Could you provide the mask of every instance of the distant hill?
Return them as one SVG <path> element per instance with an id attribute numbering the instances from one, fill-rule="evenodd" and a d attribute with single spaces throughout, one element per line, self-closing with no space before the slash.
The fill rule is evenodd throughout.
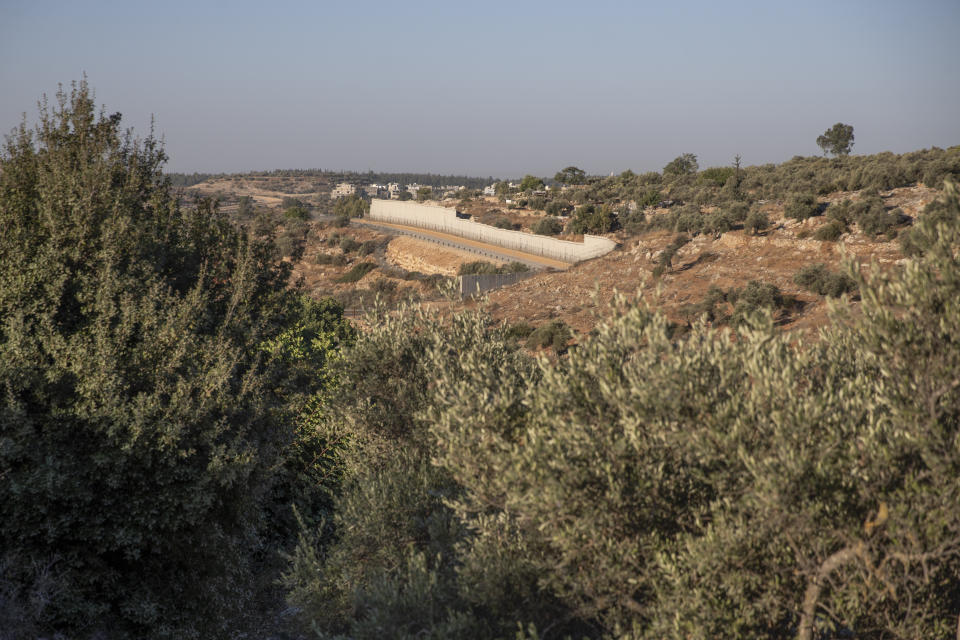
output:
<path id="1" fill-rule="evenodd" d="M 459 175 L 447 175 L 427 173 L 396 173 L 335 171 L 319 169 L 279 169 L 268 171 L 237 173 L 193 173 L 189 174 L 173 172 L 166 174 L 175 187 L 190 187 L 214 178 L 307 178 L 319 183 L 332 185 L 343 182 L 360 185 L 374 183 L 383 184 L 393 182 L 404 184 L 418 184 L 439 187 L 449 185 L 461 185 L 471 189 L 479 189 L 500 179 L 492 177 L 475 177 Z"/>

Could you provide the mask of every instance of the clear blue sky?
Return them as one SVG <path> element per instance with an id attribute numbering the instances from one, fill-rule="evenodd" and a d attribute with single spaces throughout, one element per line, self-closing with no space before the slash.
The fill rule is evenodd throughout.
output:
<path id="1" fill-rule="evenodd" d="M 728 164 L 738 152 L 747 164 L 784 161 L 795 155 L 817 155 L 816 136 L 838 121 L 855 125 L 855 154 L 960 145 L 960 0 L 765 1 L 505 2 L 323 2 L 190 2 L 0 0 L 0 129 L 8 133 L 26 112 L 32 121 L 38 99 L 86 73 L 99 101 L 142 133 L 152 117 L 165 140 L 172 171 L 234 171 L 276 168 L 308 168 L 459 173 L 487 176 L 549 175 L 572 163 L 592 173 L 656 170 L 684 151 L 698 154 L 701 167 Z"/>

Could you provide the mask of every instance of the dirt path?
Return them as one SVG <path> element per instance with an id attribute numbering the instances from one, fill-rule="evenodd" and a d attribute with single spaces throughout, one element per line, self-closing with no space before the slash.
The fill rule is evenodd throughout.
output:
<path id="1" fill-rule="evenodd" d="M 450 234 L 390 223 L 382 222 L 370 222 L 359 219 L 353 219 L 350 224 L 355 224 L 395 231 L 455 248 L 490 256 L 499 259 L 509 261 L 513 260 L 534 266 L 545 267 L 550 267 L 557 270 L 565 270 L 571 266 L 569 263 L 481 242 Z"/>

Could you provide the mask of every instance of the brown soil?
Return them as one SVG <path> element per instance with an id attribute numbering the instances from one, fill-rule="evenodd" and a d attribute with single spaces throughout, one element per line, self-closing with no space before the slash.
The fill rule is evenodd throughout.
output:
<path id="1" fill-rule="evenodd" d="M 466 262 L 481 260 L 479 256 L 470 252 L 442 247 L 430 242 L 404 236 L 400 236 L 391 240 L 386 250 L 386 259 L 391 263 L 406 270 L 419 272 L 427 274 L 439 274 L 447 276 L 455 276 L 460 266 Z M 499 266 L 505 262 L 491 259 L 485 260 Z"/>

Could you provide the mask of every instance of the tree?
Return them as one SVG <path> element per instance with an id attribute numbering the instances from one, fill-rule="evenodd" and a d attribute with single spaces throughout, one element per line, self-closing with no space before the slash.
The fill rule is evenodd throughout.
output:
<path id="1" fill-rule="evenodd" d="M 418 187 L 416 198 L 418 202 L 422 202 L 430 199 L 433 197 L 433 193 L 431 187 Z"/>
<path id="2" fill-rule="evenodd" d="M 275 261 L 272 243 L 252 238 L 229 222 L 209 200 L 184 210 L 160 170 L 167 156 L 153 136 L 140 141 L 120 129 L 121 115 L 98 112 L 85 80 L 68 92 L 59 91 L 51 109 L 44 101 L 35 131 L 22 124 L 7 140 L 0 157 L 0 537 L 0 627 L 18 637 L 223 637 L 248 618 L 255 552 L 270 553 L 262 535 L 276 472 L 293 437 L 290 419 L 315 384 L 313 375 L 298 388 L 284 353 L 266 347 L 281 336 L 300 305 L 288 285 L 291 268 Z"/>
<path id="3" fill-rule="evenodd" d="M 355 194 L 337 199 L 334 205 L 333 210 L 334 215 L 348 218 L 360 218 L 370 211 L 370 201 L 363 198 Z"/>
<path id="4" fill-rule="evenodd" d="M 693 174 L 697 172 L 698 168 L 697 158 L 695 154 L 689 153 L 684 153 L 673 160 L 664 167 L 663 171 L 664 175 L 680 176 Z"/>
<path id="5" fill-rule="evenodd" d="M 828 153 L 838 156 L 847 156 L 851 151 L 854 141 L 854 129 L 852 125 L 847 125 L 839 122 L 819 136 L 816 141 L 817 145 L 822 149 L 825 155 Z"/>
<path id="6" fill-rule="evenodd" d="M 544 184 L 542 179 L 528 174 L 523 179 L 520 184 L 520 191 L 535 191 L 543 188 Z"/>
<path id="7" fill-rule="evenodd" d="M 563 184 L 570 185 L 581 185 L 586 184 L 587 181 L 586 172 L 574 166 L 569 166 L 560 171 L 554 176 L 554 180 Z"/>

